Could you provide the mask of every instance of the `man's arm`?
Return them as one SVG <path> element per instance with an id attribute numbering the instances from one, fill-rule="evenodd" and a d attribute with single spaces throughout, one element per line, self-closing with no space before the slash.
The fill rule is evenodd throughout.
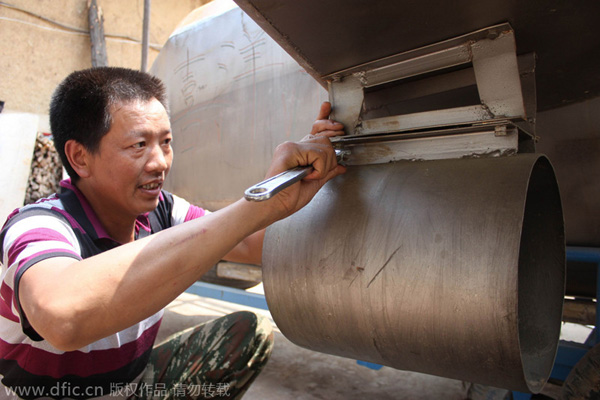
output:
<path id="1" fill-rule="evenodd" d="M 84 260 L 76 261 L 70 258 L 49 258 L 29 268 L 22 276 L 19 287 L 19 298 L 23 310 L 33 328 L 52 345 L 65 351 L 78 349 L 124 329 L 152 315 L 167 305 L 248 236 L 302 208 L 328 180 L 344 172 L 344 168 L 337 165 L 331 144 L 327 138 L 317 138 L 307 142 L 278 145 L 269 172 L 270 176 L 299 165 L 313 165 L 315 170 L 304 180 L 286 189 L 268 201 L 258 203 L 242 200 L 207 216 L 188 222 Z"/>

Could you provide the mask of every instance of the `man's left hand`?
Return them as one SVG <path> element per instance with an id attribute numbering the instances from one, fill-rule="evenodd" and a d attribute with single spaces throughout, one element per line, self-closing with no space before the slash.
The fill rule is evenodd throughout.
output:
<path id="1" fill-rule="evenodd" d="M 330 119 L 329 118 L 332 108 L 331 103 L 327 102 L 323 102 L 316 120 L 313 124 L 309 137 L 317 135 L 320 136 L 330 137 L 342 135 L 344 134 L 343 130 L 344 128 L 343 124 Z"/>

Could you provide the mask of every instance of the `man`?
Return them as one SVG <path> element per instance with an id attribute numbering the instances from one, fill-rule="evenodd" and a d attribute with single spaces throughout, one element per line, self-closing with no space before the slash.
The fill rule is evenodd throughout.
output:
<path id="1" fill-rule="evenodd" d="M 315 172 L 268 201 L 259 203 L 242 200 L 211 214 L 161 189 L 172 162 L 171 133 L 163 85 L 159 80 L 141 72 L 118 68 L 99 68 L 74 72 L 59 85 L 51 101 L 50 120 L 56 146 L 70 179 L 62 183 L 61 193 L 12 213 L 0 234 L 3 265 L 0 310 L 0 375 L 7 394 L 14 397 L 31 398 L 159 397 L 213 397 L 218 387 L 230 398 L 240 397 L 268 359 L 272 344 L 271 328 L 253 313 L 238 313 L 188 331 L 153 349 L 163 308 L 221 259 L 260 264 L 265 227 L 305 206 L 324 183 L 345 171 L 338 165 L 328 137 L 342 133 L 342 126 L 327 119 L 331 107 L 324 105 L 307 140 L 282 144 L 276 149 L 267 177 L 299 165 L 312 165 Z"/>

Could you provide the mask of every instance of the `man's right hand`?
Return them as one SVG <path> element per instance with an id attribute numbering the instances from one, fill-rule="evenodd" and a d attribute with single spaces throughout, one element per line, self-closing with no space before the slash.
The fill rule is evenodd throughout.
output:
<path id="1" fill-rule="evenodd" d="M 286 142 L 278 146 L 275 151 L 272 162 L 267 174 L 267 178 L 298 166 L 312 166 L 314 170 L 301 181 L 280 192 L 267 201 L 270 206 L 276 207 L 276 219 L 282 219 L 304 207 L 327 181 L 346 172 L 346 168 L 338 164 L 333 146 L 327 136 L 320 136 L 315 136 L 308 137 L 299 142 Z"/>

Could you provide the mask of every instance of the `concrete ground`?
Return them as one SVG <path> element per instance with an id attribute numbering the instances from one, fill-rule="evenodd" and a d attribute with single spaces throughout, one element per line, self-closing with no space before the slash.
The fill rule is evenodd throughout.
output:
<path id="1" fill-rule="evenodd" d="M 266 316 L 271 319 L 275 328 L 275 345 L 270 361 L 244 397 L 245 400 L 282 400 L 289 399 L 308 400 L 367 399 L 390 400 L 427 400 L 432 399 L 459 400 L 466 399 L 467 388 L 462 382 L 413 372 L 401 371 L 386 367 L 379 370 L 374 370 L 357 364 L 355 360 L 347 359 L 315 352 L 296 346 L 285 338 L 277 329 L 268 311 L 246 307 L 231 303 L 184 293 L 167 307 L 158 338 L 159 342 L 172 334 L 185 328 L 239 310 L 247 309 Z"/>

